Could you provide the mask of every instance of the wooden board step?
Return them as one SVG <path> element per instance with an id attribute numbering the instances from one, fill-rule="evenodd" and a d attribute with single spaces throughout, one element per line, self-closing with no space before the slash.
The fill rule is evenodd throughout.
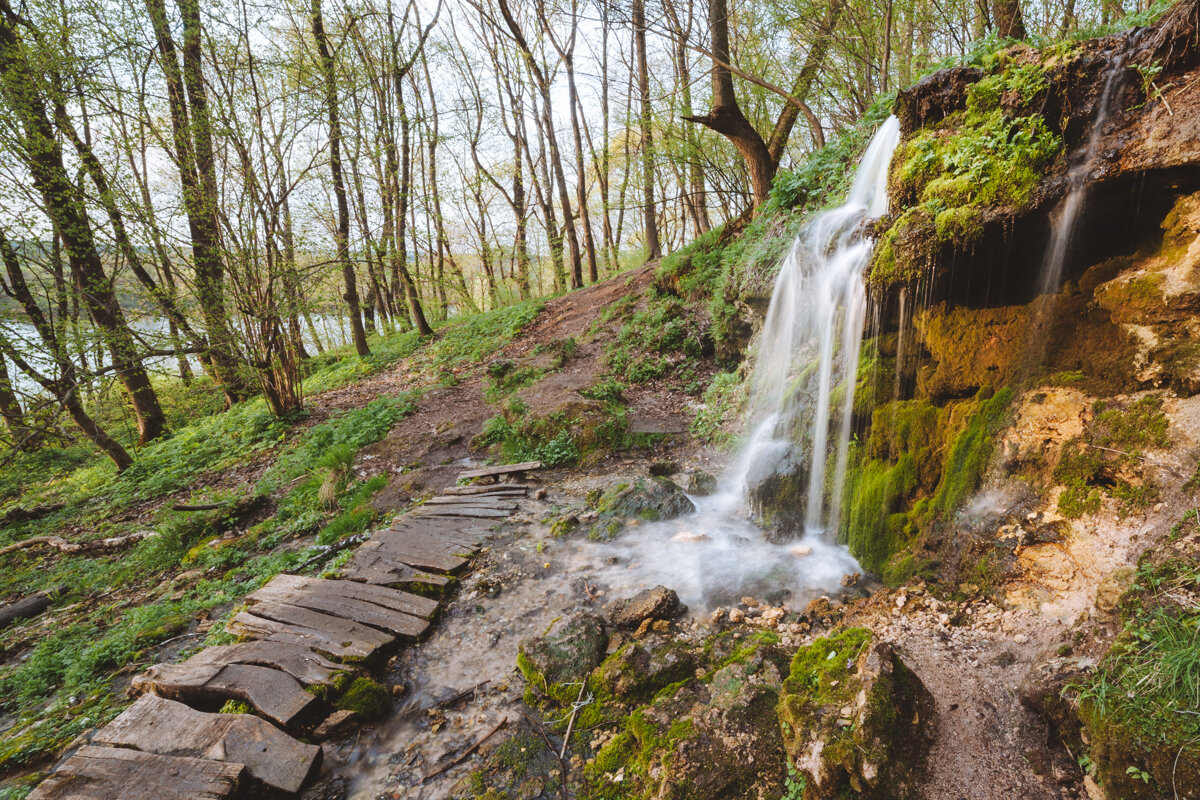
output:
<path id="1" fill-rule="evenodd" d="M 457 496 L 484 495 L 510 496 L 527 496 L 529 489 L 534 488 L 532 484 L 493 484 L 487 485 L 456 486 L 445 488 L 442 495 Z"/>
<path id="2" fill-rule="evenodd" d="M 269 667 L 286 673 L 304 686 L 333 686 L 335 673 L 345 670 L 343 666 L 329 660 L 307 647 L 283 642 L 248 641 L 230 645 L 210 646 L 183 662 L 185 666 L 246 664 Z"/>
<path id="3" fill-rule="evenodd" d="M 342 580 L 320 579 L 310 577 L 281 574 L 272 580 L 267 586 L 284 586 L 291 589 L 313 591 L 344 599 L 353 599 L 425 619 L 429 619 L 437 612 L 439 601 L 399 590 L 367 586 Z"/>
<path id="4" fill-rule="evenodd" d="M 470 506 L 502 508 L 513 512 L 518 508 L 518 504 L 513 500 L 502 497 L 495 497 L 483 495 L 475 495 L 473 496 L 437 496 L 425 501 L 424 506 Z"/>
<path id="5" fill-rule="evenodd" d="M 534 461 L 515 464 L 500 465 L 466 471 L 458 475 L 458 480 L 492 477 L 522 473 L 542 468 L 543 464 L 539 461 Z"/>
<path id="6" fill-rule="evenodd" d="M 405 516 L 385 530 L 393 533 L 419 537 L 425 543 L 434 542 L 444 549 L 454 552 L 475 552 L 487 534 L 486 528 L 477 521 L 462 519 L 432 519 L 427 516 L 419 518 L 412 518 Z"/>
<path id="7" fill-rule="evenodd" d="M 92 737 L 94 742 L 165 756 L 199 758 L 245 766 L 248 776 L 271 788 L 296 794 L 321 761 L 322 751 L 320 747 L 299 742 L 258 717 L 247 714 L 217 714 L 196 711 L 183 704 L 153 695 L 145 695 Z"/>
<path id="8" fill-rule="evenodd" d="M 333 658 L 349 662 L 355 662 L 368 659 L 381 649 L 395 641 L 391 635 L 370 627 L 318 612 L 276 603 L 259 603 L 251 609 L 238 613 L 227 626 L 230 633 L 268 641 L 290 643 L 306 646 Z"/>
<path id="9" fill-rule="evenodd" d="M 331 585 L 327 591 L 323 584 L 350 583 L 339 581 L 289 581 L 287 576 L 281 576 L 284 580 L 277 578 L 245 598 L 254 614 L 260 605 L 278 605 L 317 612 L 374 628 L 399 636 L 419 637 L 428 627 L 428 618 L 437 607 L 429 608 L 423 603 L 418 606 L 427 613 L 425 618 L 349 595 L 346 591 L 338 592 Z"/>
<path id="10" fill-rule="evenodd" d="M 132 686 L 137 692 L 148 693 L 197 706 L 219 706 L 227 700 L 238 700 L 248 703 L 260 713 L 284 727 L 300 726 L 316 720 L 322 704 L 294 678 L 285 672 L 263 666 L 242 664 L 185 664 L 158 664 L 133 679 Z"/>
<path id="11" fill-rule="evenodd" d="M 451 580 L 447 576 L 424 571 L 385 557 L 376 549 L 369 549 L 365 552 L 360 547 L 346 564 L 339 569 L 340 577 L 349 581 L 384 587 L 424 585 L 441 589 Z"/>
<path id="12" fill-rule="evenodd" d="M 166 756 L 113 747 L 101 747 L 88 745 L 81 748 L 29 794 L 28 800 L 223 800 L 239 794 L 246 771 L 244 764 L 198 758 Z"/>
<path id="13" fill-rule="evenodd" d="M 377 533 L 359 548 L 359 553 L 376 551 L 385 563 L 389 561 L 404 564 L 417 569 L 447 573 L 454 573 L 461 570 L 468 563 L 466 559 L 455 554 L 455 551 L 463 552 L 468 549 L 460 545 L 449 545 L 418 535 L 413 535 L 407 531 L 384 530 Z"/>
<path id="14" fill-rule="evenodd" d="M 504 519 L 512 516 L 512 510 L 479 506 L 438 506 L 427 508 L 423 506 L 410 512 L 410 516 L 460 517 L 482 519 Z"/>

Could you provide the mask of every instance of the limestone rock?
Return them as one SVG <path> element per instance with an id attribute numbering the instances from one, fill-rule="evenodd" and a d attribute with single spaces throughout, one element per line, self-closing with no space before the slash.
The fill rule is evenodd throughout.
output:
<path id="1" fill-rule="evenodd" d="M 874 640 L 871 633 L 863 629 L 849 629 L 835 636 L 822 638 L 798 651 L 778 705 L 784 744 L 792 762 L 808 781 L 807 800 L 820 800 L 852 796 L 873 800 L 917 798 L 915 782 L 932 735 L 935 711 L 931 694 L 888 644 Z"/>
<path id="2" fill-rule="evenodd" d="M 602 686 L 619 699 L 626 701 L 646 701 L 664 687 L 693 675 L 699 663 L 695 653 L 688 646 L 660 637 L 649 637 L 641 641 L 628 644 L 604 661 L 598 673 Z"/>
<path id="3" fill-rule="evenodd" d="M 893 110 L 900 120 L 902 133 L 908 134 L 928 123 L 943 119 L 952 112 L 966 107 L 967 89 L 983 77 L 982 71 L 974 67 L 958 66 L 928 75 L 913 86 L 898 93 Z"/>
<path id="4" fill-rule="evenodd" d="M 605 616 L 608 623 L 615 627 L 636 629 L 646 620 L 662 620 L 675 618 L 686 612 L 686 607 L 681 604 L 677 594 L 672 590 L 662 586 L 657 586 L 652 589 L 643 590 L 631 598 L 613 601 L 605 610 Z"/>

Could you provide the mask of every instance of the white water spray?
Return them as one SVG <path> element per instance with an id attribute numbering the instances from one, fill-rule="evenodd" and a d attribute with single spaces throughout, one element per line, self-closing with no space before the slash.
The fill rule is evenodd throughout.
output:
<path id="1" fill-rule="evenodd" d="M 779 272 L 762 333 L 751 396 L 751 432 L 732 481 L 753 495 L 756 486 L 773 474 L 787 473 L 800 480 L 807 472 L 807 495 L 803 519 L 804 532 L 836 535 L 839 502 L 826 502 L 827 496 L 840 499 L 844 483 L 855 381 L 866 310 L 864 274 L 874 243 L 864 232 L 864 223 L 884 215 L 888 207 L 886 188 L 888 166 L 899 139 L 899 121 L 891 116 L 879 129 L 860 163 L 849 197 L 843 205 L 818 215 L 798 236 Z M 827 488 L 826 473 L 831 436 L 836 450 L 832 480 Z"/>
<path id="2" fill-rule="evenodd" d="M 788 595 L 795 601 L 836 589 L 842 576 L 859 568 L 845 547 L 835 543 L 839 504 L 825 498 L 841 498 L 846 468 L 855 377 L 867 305 L 863 275 L 873 247 L 864 224 L 887 212 L 886 182 L 888 166 L 899 139 L 899 122 L 890 117 L 879 129 L 861 161 L 847 202 L 814 218 L 798 236 L 779 271 L 760 341 L 757 365 L 752 380 L 748 439 L 715 495 L 695 498 L 696 513 L 671 521 L 639 526 L 610 544 L 588 544 L 573 554 L 571 571 L 608 585 L 616 596 L 659 583 L 672 587 L 694 609 L 736 602 L 744 595 L 779 600 Z M 802 539 L 782 543 L 769 541 L 754 522 L 747 492 L 756 480 L 786 472 L 807 477 L 805 507 L 793 510 Z M 826 474 L 827 455 L 835 452 L 832 476 Z"/>

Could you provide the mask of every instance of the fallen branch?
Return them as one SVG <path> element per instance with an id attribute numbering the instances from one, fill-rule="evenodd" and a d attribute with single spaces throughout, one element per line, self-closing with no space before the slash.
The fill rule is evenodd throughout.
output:
<path id="1" fill-rule="evenodd" d="M 315 563 L 321 562 L 341 551 L 355 546 L 366 540 L 369 535 L 364 532 L 346 538 L 333 544 L 317 546 L 316 551 L 307 559 L 295 567 L 284 571 L 284 574 L 296 574 Z"/>
<path id="2" fill-rule="evenodd" d="M 0 527 L 6 527 L 10 525 L 37 519 L 64 508 L 64 503 L 57 503 L 28 508 L 18 507 L 10 509 L 0 519 Z"/>
<path id="3" fill-rule="evenodd" d="M 456 758 L 434 771 L 428 774 L 421 780 L 423 784 L 434 778 L 444 773 L 463 762 L 468 758 L 481 746 L 496 733 L 508 723 L 508 718 L 504 717 L 495 727 Z"/>
<path id="4" fill-rule="evenodd" d="M 191 505 L 183 504 L 176 504 L 172 506 L 172 511 L 183 512 L 188 512 L 207 511 L 227 508 L 231 504 L 228 502 L 220 502 L 218 503 L 212 503 Z"/>
<path id="5" fill-rule="evenodd" d="M 39 536 L 17 542 L 0 548 L 0 556 L 16 551 L 38 547 L 48 547 L 67 554 L 96 552 L 116 549 L 158 535 L 156 530 L 143 530 L 122 536 L 82 542 L 72 542 L 58 536 Z"/>

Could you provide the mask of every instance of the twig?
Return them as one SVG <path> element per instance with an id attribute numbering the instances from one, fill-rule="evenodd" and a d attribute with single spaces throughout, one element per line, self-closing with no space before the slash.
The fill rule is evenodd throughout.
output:
<path id="1" fill-rule="evenodd" d="M 1104 446 L 1088 443 L 1087 446 L 1100 450 L 1130 457 L 1140 460 L 1146 463 L 1168 471 L 1177 477 L 1182 478 L 1186 477 L 1171 467 L 1163 463 L 1147 457 L 1138 454 Z"/>
<path id="2" fill-rule="evenodd" d="M 561 751 L 559 755 L 559 760 L 563 761 L 568 748 L 570 739 L 576 716 L 580 708 L 584 707 L 591 702 L 592 698 L 590 696 L 587 702 L 582 702 L 583 694 L 587 684 L 586 680 L 580 681 L 580 688 L 577 696 L 577 700 L 572 704 L 572 708 L 566 731 L 563 740 Z"/>
<path id="3" fill-rule="evenodd" d="M 426 783 L 433 778 L 438 776 L 453 768 L 467 759 L 483 744 L 508 723 L 507 715 L 490 731 L 461 754 L 457 758 L 428 774 L 422 779 L 422 783 Z"/>
<path id="4" fill-rule="evenodd" d="M 485 680 L 467 689 L 459 692 L 447 699 L 438 703 L 436 707 L 441 708 L 448 707 L 469 696 L 471 696 L 490 682 L 490 680 Z"/>
<path id="5" fill-rule="evenodd" d="M 1172 784 L 1174 799 L 1178 800 L 1178 794 L 1176 786 L 1175 777 L 1178 760 L 1184 746 L 1181 746 L 1174 760 L 1172 772 Z"/>
<path id="6" fill-rule="evenodd" d="M 284 571 L 284 574 L 296 574 L 311 565 L 325 560 L 329 557 L 341 551 L 357 545 L 366 540 L 368 534 L 360 533 L 346 538 L 333 544 L 318 546 L 312 556 L 293 568 Z"/>

